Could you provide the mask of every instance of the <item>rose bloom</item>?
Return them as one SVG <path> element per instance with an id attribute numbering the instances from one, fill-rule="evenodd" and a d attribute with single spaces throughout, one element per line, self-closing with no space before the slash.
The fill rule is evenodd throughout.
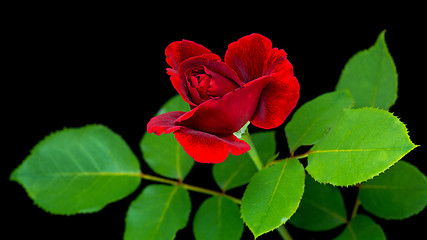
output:
<path id="1" fill-rule="evenodd" d="M 251 148 L 247 143 L 237 138 L 233 133 L 237 132 L 249 121 L 257 127 L 265 129 L 275 128 L 282 124 L 297 103 L 299 96 L 299 84 L 293 73 L 293 68 L 287 58 L 287 54 L 282 49 L 272 48 L 271 40 L 259 34 L 250 34 L 229 45 L 223 62 L 220 57 L 201 45 L 191 41 L 184 40 L 171 43 L 165 50 L 166 60 L 170 67 L 167 72 L 174 87 L 184 100 L 190 105 L 191 111 L 187 112 L 176 111 L 163 114 L 152 118 L 147 126 L 148 133 L 163 134 L 173 133 L 186 152 L 196 161 L 204 163 L 219 163 L 225 160 L 229 154 L 238 155 L 245 153 Z"/>

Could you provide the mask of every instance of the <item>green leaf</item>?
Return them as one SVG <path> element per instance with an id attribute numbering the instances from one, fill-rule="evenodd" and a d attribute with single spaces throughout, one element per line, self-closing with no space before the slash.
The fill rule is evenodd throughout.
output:
<path id="1" fill-rule="evenodd" d="M 324 185 L 316 182 L 311 177 L 307 177 L 305 184 L 306 184 L 303 197 L 300 206 L 297 211 L 290 220 L 291 224 L 297 227 L 311 231 L 322 231 L 329 230 L 346 223 L 347 221 L 347 214 L 343 198 L 338 188 L 333 187 L 329 185 Z"/>
<path id="2" fill-rule="evenodd" d="M 297 209 L 304 191 L 304 184 L 305 172 L 301 163 L 295 159 L 285 159 L 285 160 L 263 169 L 254 175 L 247 188 L 242 199 L 241 210 L 242 218 L 256 238 L 257 237 L 278 227 L 283 224 L 294 214 Z"/>
<path id="3" fill-rule="evenodd" d="M 343 70 L 336 88 L 337 90 L 348 89 L 355 99 L 355 108 L 366 107 L 376 107 L 384 109 L 388 109 L 393 105 L 397 98 L 397 75 L 395 66 L 392 58 L 387 48 L 385 40 L 385 31 L 380 33 L 380 34 L 375 44 L 367 50 L 364 50 L 357 53 L 348 61 Z"/>
<path id="4" fill-rule="evenodd" d="M 290 151 L 293 154 L 297 148 L 303 145 L 311 145 L 317 142 L 321 138 L 322 138 L 339 116 L 344 108 L 350 108 L 353 104 L 353 100 L 348 91 L 338 91 L 336 92 L 326 93 L 306 103 L 297 110 L 289 123 L 286 125 L 285 130 L 287 140 Z"/>
<path id="5" fill-rule="evenodd" d="M 167 112 L 176 111 L 181 111 L 185 112 L 190 111 L 190 109 L 189 104 L 184 101 L 180 95 L 176 95 L 171 98 L 164 104 L 162 106 L 156 114 L 156 116 Z"/>
<path id="6" fill-rule="evenodd" d="M 401 161 L 384 173 L 367 182 L 360 185 L 359 198 L 364 208 L 375 215 L 387 219 L 396 219 L 398 220 L 406 218 L 418 213 L 424 209 L 427 204 L 427 178 L 414 166 L 406 162 Z"/>
<path id="7" fill-rule="evenodd" d="M 214 240 L 221 239 L 232 240 L 234 239 L 239 240 L 243 232 L 243 223 L 240 217 L 240 210 L 238 205 L 227 198 L 215 196 L 204 201 L 196 213 L 193 222 L 193 228 L 194 234 L 197 240 Z"/>
<path id="8" fill-rule="evenodd" d="M 386 237 L 381 227 L 377 224 L 370 218 L 364 215 L 357 215 L 349 224 L 345 229 L 335 240 L 385 240 Z"/>
<path id="9" fill-rule="evenodd" d="M 134 191 L 140 185 L 140 168 L 138 160 L 126 143 L 121 137 L 103 125 L 91 125 L 82 128 L 66 129 L 52 134 L 37 144 L 25 160 L 11 175 L 11 179 L 20 183 L 37 205 L 49 212 L 56 214 L 70 214 L 95 212 L 100 210 L 109 203 L 122 199 Z"/>
<path id="10" fill-rule="evenodd" d="M 185 227 L 189 219 L 191 208 L 191 202 L 188 191 L 181 187 L 177 186 L 162 185 L 158 184 L 154 184 L 146 187 L 142 192 L 131 204 L 126 215 L 124 239 L 127 240 L 138 240 L 142 239 L 147 240 L 170 240 L 174 239 L 177 231 Z"/>
<path id="11" fill-rule="evenodd" d="M 178 143 L 173 134 L 165 134 L 158 136 L 151 134 L 145 133 L 140 143 L 140 147 L 145 161 L 153 171 L 160 175 L 170 178 L 183 180 L 193 167 L 194 161 L 184 150 L 182 146 Z M 157 115 L 167 112 L 174 111 L 188 111 L 189 107 L 187 103 L 186 104 L 178 94 L 166 102 L 160 109 Z"/>
<path id="12" fill-rule="evenodd" d="M 255 166 L 248 153 L 236 156 L 231 155 L 222 163 L 213 165 L 213 176 L 216 182 L 220 188 L 224 191 L 247 184 L 251 178 L 257 171 Z M 265 131 L 267 132 L 262 132 L 251 134 L 251 138 L 261 159 L 264 164 L 274 155 L 276 148 L 275 134 L 274 131 Z"/>
<path id="13" fill-rule="evenodd" d="M 194 160 L 185 152 L 183 148 L 176 140 L 173 134 L 164 134 L 159 136 L 152 134 L 145 133 L 145 134 L 140 144 L 140 147 L 145 161 L 153 171 L 160 175 L 171 178 L 183 180 L 190 171 L 194 164 Z"/>
<path id="14" fill-rule="evenodd" d="M 410 140 L 405 125 L 397 118 L 390 113 L 384 110 L 369 108 L 362 109 L 345 109 L 339 119 L 327 135 L 318 142 L 314 146 L 310 151 L 308 157 L 308 165 L 306 169 L 313 178 L 322 183 L 329 183 L 334 185 L 345 186 L 356 184 L 374 177 L 387 169 L 416 147 Z"/>
<path id="15" fill-rule="evenodd" d="M 272 156 L 274 156 L 276 152 L 276 148 L 275 131 L 263 131 L 265 132 L 260 132 L 252 134 L 251 133 L 251 138 L 256 148 L 258 154 L 261 160 L 264 165 L 270 160 Z"/>

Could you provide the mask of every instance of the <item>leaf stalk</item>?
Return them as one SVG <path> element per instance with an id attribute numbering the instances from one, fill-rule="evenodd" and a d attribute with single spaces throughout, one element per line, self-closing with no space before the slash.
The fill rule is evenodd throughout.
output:
<path id="1" fill-rule="evenodd" d="M 225 194 L 225 193 L 212 190 L 192 185 L 188 184 L 182 182 L 155 176 L 143 173 L 139 173 L 141 174 L 139 176 L 143 179 L 156 182 L 174 185 L 178 185 L 190 191 L 197 192 L 209 195 L 216 196 L 221 196 L 227 198 L 236 203 L 240 205 L 241 204 L 241 200 L 232 196 Z"/>

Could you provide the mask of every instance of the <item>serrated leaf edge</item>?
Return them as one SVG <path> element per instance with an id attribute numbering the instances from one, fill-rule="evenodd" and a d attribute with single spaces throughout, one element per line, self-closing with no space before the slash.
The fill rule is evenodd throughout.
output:
<path id="1" fill-rule="evenodd" d="M 57 215 L 71 216 L 78 214 L 88 214 L 100 211 L 112 202 L 103 205 L 95 208 L 85 209 L 81 210 L 78 212 L 66 212 L 58 213 L 50 210 L 46 208 L 36 200 L 35 194 L 26 187 L 24 185 L 18 178 L 17 175 L 20 170 L 27 160 L 31 158 L 36 150 L 46 142 L 58 135 L 71 130 L 80 130 L 86 128 L 96 128 L 105 129 L 112 132 L 117 136 L 124 141 L 124 140 L 120 135 L 116 133 L 106 126 L 98 123 L 94 123 L 92 124 L 88 124 L 84 126 L 78 127 L 64 127 L 61 129 L 52 132 L 46 135 L 43 139 L 36 143 L 30 151 L 30 153 L 11 173 L 9 177 L 9 181 L 13 181 L 18 183 L 25 191 L 26 193 L 33 202 L 35 206 L 50 214 Z M 136 173 L 125 173 L 125 175 L 133 176 L 140 178 L 140 171 Z M 123 198 L 121 198 L 114 201 L 113 202 L 118 201 Z"/>
<path id="2" fill-rule="evenodd" d="M 289 150 L 291 154 L 295 154 L 294 153 L 299 147 L 304 146 L 308 146 L 313 145 L 326 135 L 333 126 L 335 122 L 339 119 L 339 115 L 334 121 L 334 123 L 332 123 L 330 128 L 326 130 L 322 137 L 312 144 L 303 144 L 298 146 L 299 142 L 302 140 L 312 127 L 314 127 L 319 120 L 323 117 L 323 115 L 318 117 L 315 120 L 304 133 L 297 141 L 292 147 L 288 145 Z M 354 107 L 355 103 L 354 97 L 352 96 L 351 92 L 347 89 L 341 89 L 336 91 L 328 92 L 324 93 L 316 97 L 305 103 L 295 111 L 299 111 L 302 108 L 308 104 L 312 103 L 315 100 L 322 96 L 329 94 L 338 93 L 342 93 L 340 92 L 347 94 L 347 96 L 351 98 L 352 102 L 351 106 L 344 107 L 341 111 L 340 115 L 344 109 L 350 109 Z M 292 122 L 292 118 L 291 121 L 284 127 L 286 137 L 288 138 L 286 129 L 288 126 L 288 124 Z"/>
<path id="3" fill-rule="evenodd" d="M 256 239 L 260 236 L 273 231 L 280 227 L 280 226 L 284 224 L 289 220 L 291 216 L 295 214 L 299 207 L 305 191 L 305 186 L 306 174 L 304 174 L 303 179 L 304 177 L 303 184 L 303 191 L 298 201 L 298 204 L 294 211 L 290 216 L 289 218 L 284 218 L 281 220 L 285 219 L 280 225 L 276 227 L 261 233 L 257 235 L 247 224 L 243 218 L 243 215 L 241 211 L 241 218 L 245 226 L 248 227 L 248 228 L 254 236 L 255 240 Z M 293 160 L 297 161 L 302 165 L 297 159 L 287 158 L 283 160 L 282 161 L 286 161 Z M 268 166 L 267 168 L 269 168 L 281 162 L 281 161 L 278 161 Z M 287 163 L 285 163 L 282 171 L 283 172 Z M 252 178 L 251 180 L 253 179 L 255 175 L 259 173 L 258 171 Z M 242 199 L 243 201 L 243 197 L 244 197 L 243 195 Z"/>
<path id="4" fill-rule="evenodd" d="M 145 186 L 141 193 L 139 193 L 138 197 L 132 201 L 132 202 L 129 206 L 127 211 L 129 211 L 130 208 L 134 202 L 136 202 L 145 189 L 146 188 L 150 186 L 165 186 L 172 187 L 174 188 L 172 193 L 169 197 L 167 205 L 164 210 L 162 214 L 163 215 L 166 213 L 174 196 L 175 196 L 179 189 L 180 189 L 184 190 L 187 196 L 189 197 L 190 201 L 189 200 L 190 206 L 190 211 L 187 215 L 185 222 L 181 228 L 177 229 L 175 233 L 174 234 L 173 239 L 175 239 L 176 235 L 176 233 L 186 227 L 188 224 L 192 207 L 191 199 L 188 190 L 178 185 L 172 186 L 174 185 L 155 184 L 152 184 Z M 126 229 L 126 223 L 125 226 L 125 230 L 123 233 L 123 239 L 125 239 Z M 128 220 L 128 214 L 126 212 L 125 220 L 125 224 Z"/>
<path id="5" fill-rule="evenodd" d="M 414 216 L 417 215 L 423 211 L 426 206 L 423 206 L 425 207 L 421 209 L 417 212 L 414 212 L 413 214 L 406 217 L 398 218 L 393 218 L 380 216 L 368 210 L 365 211 L 367 211 L 379 218 L 381 218 L 387 220 L 403 220 Z M 427 178 L 427 176 L 422 173 L 416 166 L 406 161 L 401 160 L 404 162 L 408 164 L 412 167 L 414 167 L 426 180 Z M 360 188 L 363 188 L 363 186 L 362 184 L 369 181 L 385 172 L 384 170 L 383 172 L 382 172 L 370 179 L 366 181 L 362 182 Z M 363 206 L 363 202 L 360 200 L 361 201 L 361 205 Z M 394 166 L 397 162 L 392 165 Z M 392 167 L 391 165 L 390 168 Z"/>
<path id="6" fill-rule="evenodd" d="M 399 117 L 395 116 L 392 112 L 376 107 L 363 107 L 361 108 L 352 109 L 346 108 L 348 109 L 343 109 L 343 111 L 359 111 L 367 109 L 385 112 L 392 117 L 397 119 L 404 127 L 406 131 L 406 136 L 405 136 L 409 142 L 410 143 L 412 144 L 412 148 L 410 149 L 388 167 L 382 171 L 376 174 L 369 177 L 368 179 L 361 181 L 356 182 L 352 184 L 344 185 L 339 185 L 335 183 L 328 181 L 324 183 L 330 184 L 335 187 L 351 187 L 368 181 L 379 175 L 387 170 L 391 167 L 393 166 L 405 156 L 414 149 L 421 145 L 417 145 L 412 142 L 409 135 L 409 131 L 406 126 L 406 124 L 401 121 Z M 313 175 L 308 171 L 306 171 L 314 180 L 320 183 L 317 179 L 315 179 Z M 311 150 L 308 152 L 310 156 L 311 153 L 315 153 L 318 151 L 311 151 Z"/>
<path id="7" fill-rule="evenodd" d="M 343 89 L 337 89 L 338 85 L 339 84 L 344 72 L 347 70 L 347 64 L 353 60 L 361 55 L 368 53 L 373 50 L 381 44 L 384 45 L 385 56 L 390 60 L 393 72 L 396 74 L 395 85 L 394 93 L 396 93 L 395 98 L 388 108 L 388 109 L 392 107 L 395 103 L 397 101 L 398 95 L 398 73 L 392 56 L 391 55 L 386 42 L 385 40 L 385 36 L 386 30 L 384 29 L 378 36 L 374 44 L 369 47 L 370 48 L 360 50 L 350 57 L 349 59 L 344 66 L 344 67 L 341 72 L 338 82 L 335 88 L 336 91 L 341 90 Z M 374 99 L 374 105 L 375 103 L 376 99 L 375 101 Z M 370 106 L 373 107 L 375 106 Z"/>

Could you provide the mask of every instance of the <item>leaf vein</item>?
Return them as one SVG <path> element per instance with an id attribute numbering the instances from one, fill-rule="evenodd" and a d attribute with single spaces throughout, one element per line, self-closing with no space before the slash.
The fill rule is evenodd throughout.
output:
<path id="1" fill-rule="evenodd" d="M 161 226 L 166 214 L 168 211 L 170 206 L 173 199 L 173 198 L 177 192 L 178 191 L 178 187 L 174 187 L 174 188 L 169 197 L 166 203 L 163 211 L 161 215 L 154 231 L 153 239 L 156 239 L 157 234 L 159 233 L 160 227 Z"/>

